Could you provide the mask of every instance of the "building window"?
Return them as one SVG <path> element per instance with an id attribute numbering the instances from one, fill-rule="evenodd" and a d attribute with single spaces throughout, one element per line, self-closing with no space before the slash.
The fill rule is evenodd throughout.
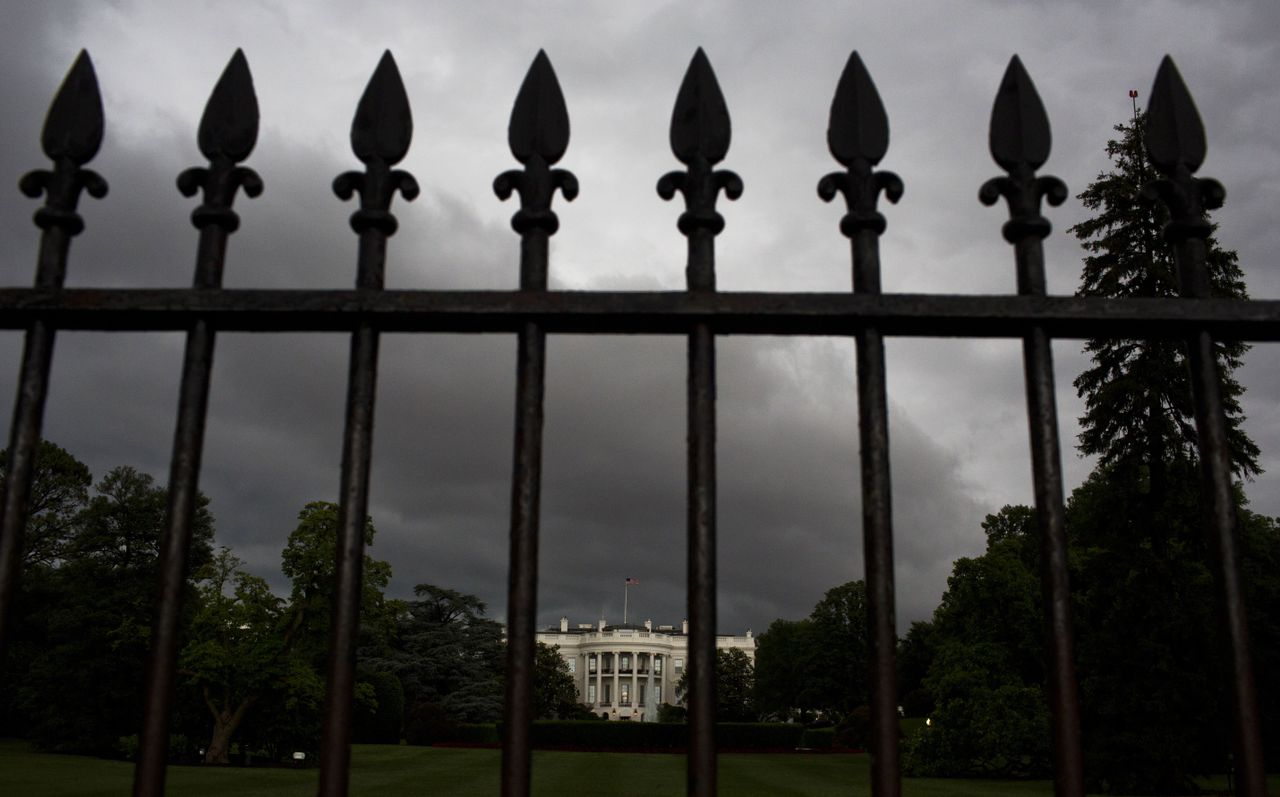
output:
<path id="1" fill-rule="evenodd" d="M 662 704 L 662 689 L 661 684 L 655 684 L 654 693 L 654 698 L 655 704 Z"/>
<path id="2" fill-rule="evenodd" d="M 597 672 L 597 658 L 595 654 L 591 654 L 588 658 L 588 671 L 593 674 Z"/>
<path id="3" fill-rule="evenodd" d="M 683 671 L 683 658 L 675 658 L 673 664 L 674 669 L 674 673 L 678 675 Z"/>
<path id="4" fill-rule="evenodd" d="M 571 658 L 566 660 L 568 671 L 571 674 L 576 674 L 576 658 Z"/>
<path id="5" fill-rule="evenodd" d="M 646 684 L 642 683 L 638 685 L 638 706 L 643 707 L 646 705 Z"/>
<path id="6" fill-rule="evenodd" d="M 655 674 L 660 675 L 662 674 L 663 657 L 659 655 L 654 657 L 654 668 Z"/>
<path id="7" fill-rule="evenodd" d="M 631 669 L 631 656 L 628 654 L 622 654 L 620 658 L 620 670 L 623 672 L 629 672 Z"/>
<path id="8" fill-rule="evenodd" d="M 620 684 L 620 705 L 625 706 L 630 706 L 630 685 L 627 681 Z"/>
<path id="9" fill-rule="evenodd" d="M 592 704 L 596 703 L 596 684 L 590 682 L 587 687 L 587 703 Z"/>
<path id="10" fill-rule="evenodd" d="M 605 683 L 603 686 L 603 703 L 607 705 L 612 702 L 612 683 Z"/>

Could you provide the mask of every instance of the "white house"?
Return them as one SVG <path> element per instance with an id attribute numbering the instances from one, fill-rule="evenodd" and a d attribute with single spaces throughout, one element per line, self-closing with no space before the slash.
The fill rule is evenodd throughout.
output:
<path id="1" fill-rule="evenodd" d="M 575 680 L 579 700 L 607 719 L 656 721 L 659 704 L 678 704 L 684 696 L 675 693 L 687 660 L 688 640 L 688 622 L 684 621 L 679 628 L 669 625 L 654 626 L 648 619 L 642 624 L 608 625 L 603 618 L 596 624 L 579 624 L 571 628 L 567 617 L 561 617 L 559 627 L 537 632 L 537 640 L 550 646 L 557 646 Z M 741 648 L 754 663 L 755 640 L 749 629 L 743 636 L 716 635 L 717 649 Z"/>

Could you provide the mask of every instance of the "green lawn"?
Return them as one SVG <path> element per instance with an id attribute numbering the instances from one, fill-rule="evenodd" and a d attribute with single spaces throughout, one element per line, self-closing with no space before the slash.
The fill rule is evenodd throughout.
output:
<path id="1" fill-rule="evenodd" d="M 499 751 L 489 750 L 357 745 L 353 750 L 351 793 L 358 796 L 437 795 L 492 795 L 498 792 Z M 675 795 L 684 793 L 684 757 L 658 754 L 538 752 L 534 753 L 534 793 L 541 795 Z M 720 756 L 719 777 L 721 792 L 728 795 L 797 795 L 868 794 L 869 761 L 865 755 L 764 755 L 728 754 Z M 113 797 L 129 793 L 133 768 L 129 764 L 91 758 L 33 753 L 23 741 L 0 741 L 0 794 L 27 797 Z M 168 776 L 168 794 L 195 797 L 233 794 L 240 797 L 310 797 L 315 791 L 316 770 L 172 767 Z M 1009 797 L 1052 795 L 1052 786 L 1046 782 L 1022 782 L 904 779 L 904 793 L 910 797 L 931 797 L 935 795 L 1001 795 Z"/>

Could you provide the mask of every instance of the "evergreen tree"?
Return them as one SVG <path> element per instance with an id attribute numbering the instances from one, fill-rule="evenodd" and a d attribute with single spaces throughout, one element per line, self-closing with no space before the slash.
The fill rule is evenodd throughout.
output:
<path id="1" fill-rule="evenodd" d="M 1196 434 L 1188 371 L 1182 342 L 1177 340 L 1090 339 L 1085 346 L 1094 363 L 1074 381 L 1078 394 L 1087 401 L 1079 440 L 1082 453 L 1100 456 L 1101 465 L 1145 474 L 1148 494 L 1158 501 L 1166 488 L 1167 463 L 1194 462 Z M 1160 235 L 1169 214 L 1162 204 L 1147 199 L 1142 188 L 1157 175 L 1142 143 L 1145 114 L 1136 109 L 1132 122 L 1115 126 L 1120 137 L 1105 146 L 1113 168 L 1099 175 L 1078 197 L 1094 215 L 1069 229 L 1087 251 L 1078 295 L 1097 297 L 1166 297 L 1179 295 L 1172 248 Z M 1241 429 L 1240 384 L 1231 376 L 1247 348 L 1243 343 L 1217 343 L 1231 461 L 1238 476 L 1249 477 L 1258 473 L 1258 448 Z M 1248 298 L 1235 251 L 1223 249 L 1211 235 L 1207 241 L 1207 267 L 1214 296 Z"/>
<path id="2" fill-rule="evenodd" d="M 1074 383 L 1086 406 L 1078 448 L 1100 460 L 1091 478 L 1074 492 L 1067 508 L 1086 763 L 1091 788 L 1116 793 L 1182 794 L 1196 774 L 1226 769 L 1230 719 L 1214 611 L 1215 598 L 1203 531 L 1193 402 L 1183 340 L 1092 339 L 1086 343 L 1093 362 Z M 1112 169 L 1099 175 L 1079 197 L 1093 216 L 1070 229 L 1086 250 L 1079 296 L 1151 298 L 1180 295 L 1173 250 L 1160 233 L 1169 216 L 1164 204 L 1151 200 L 1143 188 L 1158 175 L 1144 147 L 1145 115 L 1136 108 L 1131 123 L 1116 126 L 1119 138 L 1106 143 Z M 1247 478 L 1259 472 L 1257 447 L 1242 430 L 1241 386 L 1232 375 L 1247 348 L 1242 343 L 1216 343 L 1231 463 L 1237 476 Z M 1206 263 L 1212 295 L 1224 298 L 1248 298 L 1236 255 L 1210 236 L 1206 241 Z M 1266 527 L 1269 523 L 1244 509 L 1242 497 L 1238 509 L 1242 528 Z"/>

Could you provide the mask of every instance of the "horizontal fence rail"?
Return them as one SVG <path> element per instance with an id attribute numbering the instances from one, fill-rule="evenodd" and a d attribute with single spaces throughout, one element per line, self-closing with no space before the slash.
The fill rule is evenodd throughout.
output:
<path id="1" fill-rule="evenodd" d="M 231 332 L 349 332 L 365 322 L 384 332 L 515 333 L 527 322 L 538 322 L 547 332 L 573 334 L 686 334 L 695 324 L 706 323 L 719 335 L 851 336 L 871 325 L 889 336 L 1018 338 L 1038 324 L 1053 338 L 1079 339 L 1105 337 L 1182 338 L 1190 330 L 1205 329 L 1221 340 L 1280 341 L 1280 300 L 1149 298 L 1122 299 L 1058 296 L 727 292 L 544 291 L 311 290 L 69 289 L 57 291 L 0 287 L 0 329 L 23 330 L 38 319 L 60 329 L 111 331 L 171 331 L 188 329 L 194 316 L 205 318 L 213 329 Z"/>
<path id="2" fill-rule="evenodd" d="M 718 292 L 715 283 L 715 237 L 725 226 L 715 202 L 740 196 L 744 185 L 734 172 L 715 168 L 727 155 L 731 136 L 727 106 L 705 53 L 698 49 L 679 88 L 670 126 L 671 151 L 684 167 L 659 179 L 658 194 L 685 200 L 677 228 L 687 239 L 686 291 L 548 291 L 548 241 L 560 224 L 551 204 L 557 191 L 568 201 L 579 191 L 573 173 L 555 168 L 569 142 L 569 116 L 550 60 L 539 51 L 517 95 L 507 133 L 511 152 L 522 168 L 501 173 L 493 184 L 499 199 L 520 198 L 511 224 L 520 237 L 519 291 L 384 290 L 387 241 L 398 230 L 391 199 L 413 200 L 419 189 L 411 174 L 392 168 L 408 153 L 413 122 L 400 72 L 385 52 L 357 107 L 349 139 L 365 170 L 339 175 L 333 191 L 360 204 L 349 221 L 358 238 L 355 290 L 250 290 L 221 288 L 228 239 L 240 223 L 231 206 L 238 191 L 257 197 L 264 184 L 244 162 L 257 140 L 259 111 L 247 62 L 238 50 L 213 90 L 197 138 L 209 165 L 184 171 L 178 185 L 186 196 L 203 195 L 192 219 L 200 234 L 192 289 L 63 289 L 71 240 L 85 225 L 76 207 L 82 192 L 101 198 L 107 182 L 85 167 L 99 149 L 105 124 L 97 80 L 87 54 L 81 52 L 50 107 L 41 143 L 55 168 L 23 177 L 22 191 L 47 200 L 34 219 L 42 231 L 35 288 L 0 288 L 0 329 L 25 331 L 23 362 L 10 437 L 0 539 L 0 655 L 4 655 L 56 330 L 185 331 L 187 339 L 170 477 L 170 489 L 135 795 L 163 794 L 177 627 L 217 332 L 338 332 L 351 334 L 350 370 L 340 486 L 339 534 L 319 794 L 347 793 L 356 639 L 380 335 L 386 333 L 503 333 L 517 336 L 516 428 L 513 463 L 502 794 L 528 795 L 545 358 L 549 334 L 680 335 L 688 338 L 688 564 L 690 744 L 687 791 L 702 796 L 716 793 L 714 659 L 716 614 L 715 341 L 723 335 L 846 336 L 856 340 L 863 519 L 871 663 L 872 789 L 880 797 L 900 794 L 895 672 L 895 607 L 884 338 L 888 337 L 1009 338 L 1023 341 L 1034 490 L 1039 519 L 1056 795 L 1080 797 L 1083 788 L 1051 343 L 1053 339 L 1162 338 L 1186 341 L 1192 372 L 1201 460 L 1233 682 L 1238 790 L 1249 797 L 1265 795 L 1256 701 L 1237 559 L 1234 514 L 1215 341 L 1280 341 L 1280 302 L 1211 299 L 1205 269 L 1206 212 L 1221 206 L 1223 187 L 1194 175 L 1204 156 L 1204 127 L 1171 60 L 1161 63 L 1148 112 L 1146 146 L 1161 177 L 1149 190 L 1168 206 L 1182 296 L 1111 299 L 1046 295 L 1042 241 L 1050 229 L 1039 203 L 1061 204 L 1068 192 L 1059 179 L 1035 174 L 1050 154 L 1049 124 L 1033 84 L 1015 55 L 1000 85 L 991 116 L 989 147 L 1003 174 L 981 186 L 982 203 L 1008 202 L 1004 237 L 1014 248 L 1018 295 L 883 294 L 879 242 L 888 224 L 876 207 L 881 196 L 895 203 L 905 190 L 898 175 L 875 169 L 888 150 L 888 120 L 873 82 L 856 51 L 841 74 L 831 108 L 827 145 L 844 169 L 820 178 L 818 196 L 848 204 L 839 229 L 850 241 L 852 293 Z"/>

